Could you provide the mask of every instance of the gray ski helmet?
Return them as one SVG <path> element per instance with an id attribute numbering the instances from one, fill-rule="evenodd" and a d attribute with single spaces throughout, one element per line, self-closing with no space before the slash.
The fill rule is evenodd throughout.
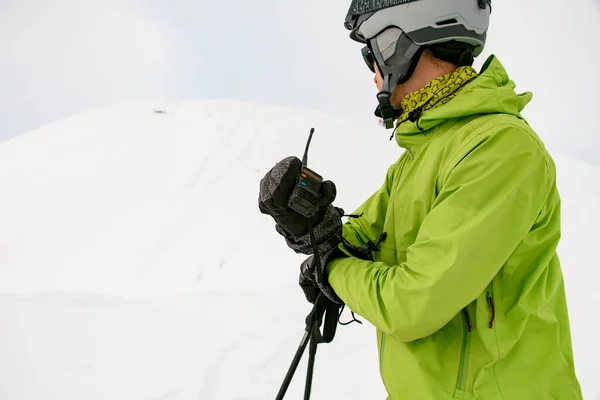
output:
<path id="1" fill-rule="evenodd" d="M 388 129 L 392 127 L 395 114 L 390 102 L 391 94 L 397 84 L 405 82 L 410 77 L 423 50 L 428 47 L 440 58 L 462 65 L 470 65 L 475 57 L 481 53 L 485 44 L 491 9 L 491 0 L 352 0 L 345 22 L 345 27 L 351 31 L 350 37 L 354 40 L 366 44 L 384 79 L 383 90 L 378 95 L 381 113 Z"/>

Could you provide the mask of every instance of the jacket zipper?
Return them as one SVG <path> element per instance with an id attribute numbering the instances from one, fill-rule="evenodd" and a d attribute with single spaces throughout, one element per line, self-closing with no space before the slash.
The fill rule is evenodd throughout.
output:
<path id="1" fill-rule="evenodd" d="M 470 333 L 472 328 L 470 319 L 467 308 L 462 309 L 463 330 L 462 345 L 460 361 L 457 384 L 456 388 L 459 390 L 464 391 L 466 387 L 467 375 L 468 362 L 470 343 Z"/>
<path id="2" fill-rule="evenodd" d="M 489 328 L 492 329 L 494 325 L 496 314 L 495 305 L 493 297 L 493 283 L 494 282 L 490 283 L 489 289 L 487 293 L 487 303 L 490 308 L 491 312 L 491 317 L 489 323 Z"/>
<path id="3" fill-rule="evenodd" d="M 385 336 L 384 332 L 381 332 L 380 355 L 379 354 L 380 362 L 380 372 L 383 376 L 383 354 L 384 348 Z"/>

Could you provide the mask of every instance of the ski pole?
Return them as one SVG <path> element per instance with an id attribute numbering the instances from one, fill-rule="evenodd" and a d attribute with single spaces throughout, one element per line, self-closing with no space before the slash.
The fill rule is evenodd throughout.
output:
<path id="1" fill-rule="evenodd" d="M 309 356 L 306 381 L 305 388 L 304 400 L 310 400 L 310 396 L 312 387 L 312 382 L 314 370 L 315 360 L 317 349 L 318 342 L 317 341 L 314 330 L 312 331 L 309 350 Z M 317 327 L 312 329 L 318 329 Z"/>
<path id="2" fill-rule="evenodd" d="M 295 373 L 304 352 L 309 342 L 311 334 L 307 331 L 304 335 L 297 351 L 285 377 L 284 381 L 276 398 L 276 400 L 283 400 L 284 397 Z"/>

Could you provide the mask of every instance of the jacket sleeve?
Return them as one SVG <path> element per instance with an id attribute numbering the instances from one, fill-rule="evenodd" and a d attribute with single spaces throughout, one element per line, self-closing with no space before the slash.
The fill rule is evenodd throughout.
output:
<path id="1" fill-rule="evenodd" d="M 482 293 L 534 224 L 554 184 L 554 173 L 548 169 L 551 162 L 539 143 L 520 127 L 506 125 L 502 128 L 497 127 L 493 135 L 479 135 L 451 160 L 449 170 L 438 177 L 438 194 L 428 215 L 424 218 L 415 242 L 407 250 L 406 262 L 392 266 L 379 262 L 364 261 L 351 257 L 334 259 L 329 265 L 329 281 L 337 294 L 351 309 L 365 318 L 380 330 L 408 343 L 435 333 Z"/>
<path id="2" fill-rule="evenodd" d="M 343 238 L 355 246 L 366 248 L 369 241 L 376 241 L 383 231 L 383 225 L 390 195 L 390 192 L 395 170 L 397 165 L 403 162 L 404 154 L 396 163 L 389 167 L 385 181 L 381 188 L 363 203 L 353 214 L 362 215 L 360 218 L 349 218 L 347 222 L 343 225 Z M 350 255 L 341 244 L 340 249 L 348 255 Z"/>

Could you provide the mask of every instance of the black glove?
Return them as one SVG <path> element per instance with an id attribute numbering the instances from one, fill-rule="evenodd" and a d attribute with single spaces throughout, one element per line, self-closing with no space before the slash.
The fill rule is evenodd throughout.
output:
<path id="1" fill-rule="evenodd" d="M 284 236 L 298 236 L 306 234 L 311 226 L 315 226 L 322 221 L 329 205 L 334 201 L 336 193 L 335 186 L 332 181 L 323 181 L 321 188 L 321 195 L 319 199 L 319 209 L 315 216 L 308 218 L 288 207 L 290 197 L 299 179 L 302 163 L 298 158 L 293 156 L 284 159 L 275 165 L 260 182 L 259 207 L 261 212 L 274 218 L 277 225 L 277 231 Z"/>
<path id="2" fill-rule="evenodd" d="M 321 292 L 330 300 L 334 303 L 341 305 L 344 304 L 327 281 L 327 274 L 325 270 L 325 266 L 322 263 L 321 267 L 323 271 L 321 278 L 318 273 L 315 256 L 312 255 L 301 264 L 300 272 L 299 283 L 304 293 L 306 298 L 309 302 L 314 304 L 318 296 Z"/>
<path id="3" fill-rule="evenodd" d="M 321 268 L 320 274 L 314 262 L 306 265 L 302 264 L 300 283 L 309 301 L 314 302 L 317 296 L 312 294 L 321 291 L 331 300 L 341 305 L 342 303 L 327 282 L 325 270 L 328 261 L 342 239 L 342 220 L 343 210 L 336 208 L 331 204 L 335 198 L 335 185 L 330 181 L 325 181 L 322 185 L 318 211 L 314 217 L 307 218 L 287 206 L 289 199 L 299 178 L 302 165 L 301 161 L 295 157 L 289 157 L 277 163 L 265 176 L 260 184 L 259 207 L 262 213 L 272 216 L 276 222 L 276 229 L 286 240 L 288 246 L 296 252 L 301 254 L 312 255 L 316 246 Z"/>
<path id="4" fill-rule="evenodd" d="M 337 257 L 345 256 L 337 246 L 342 240 L 342 224 L 341 217 L 344 211 L 329 205 L 322 221 L 315 228 L 311 239 L 311 232 L 298 237 L 286 237 L 286 241 L 289 247 L 298 253 L 311 255 L 314 251 L 312 243 L 316 245 L 317 254 L 312 255 L 301 264 L 299 283 L 305 294 L 308 301 L 312 303 L 316 301 L 317 295 L 321 292 L 329 299 L 335 303 L 339 304 L 343 303 L 329 284 L 327 278 L 326 266 L 329 261 Z"/>

